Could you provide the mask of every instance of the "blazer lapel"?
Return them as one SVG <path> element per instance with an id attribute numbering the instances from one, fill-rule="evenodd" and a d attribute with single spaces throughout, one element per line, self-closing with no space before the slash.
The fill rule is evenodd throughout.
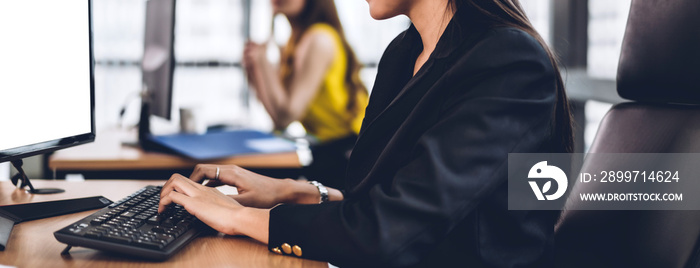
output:
<path id="1" fill-rule="evenodd" d="M 397 93 L 394 98 L 387 100 L 388 99 L 383 100 L 388 102 L 376 115 L 371 118 L 366 127 L 363 127 L 359 135 L 358 140 L 364 136 L 364 130 L 371 129 L 373 125 L 375 125 L 377 121 L 381 121 L 382 117 L 386 117 L 386 112 L 392 108 L 407 92 L 412 90 L 423 80 L 426 75 L 430 70 L 434 64 L 434 60 L 431 59 L 425 63 L 417 74 L 408 81 Z M 427 91 L 428 88 L 422 86 L 422 91 Z M 388 118 L 393 121 L 395 121 L 399 118 Z M 409 110 L 404 112 L 410 112 Z"/>
<path id="2" fill-rule="evenodd" d="M 413 109 L 442 76 L 450 61 L 450 54 L 467 40 L 475 37 L 475 33 L 468 30 L 469 23 L 462 18 L 458 18 L 450 23 L 432 55 L 416 75 L 412 77 L 415 60 L 422 49 L 422 44 L 418 33 L 413 26 L 406 31 L 402 41 L 390 51 L 391 47 L 387 50 L 387 54 L 380 63 L 377 77 L 361 129 L 346 170 L 346 189 L 351 191 L 359 189 L 367 182 L 366 177 L 378 164 L 381 155 L 407 118 Z"/>
<path id="3" fill-rule="evenodd" d="M 419 37 L 413 25 L 400 36 L 399 36 L 395 42 L 387 49 L 380 62 L 378 68 L 378 75 L 376 78 L 363 121 L 360 136 L 363 130 L 381 114 L 405 86 L 411 78 L 411 72 L 409 68 L 414 64 L 414 54 L 420 53 L 413 45 Z"/>
<path id="4" fill-rule="evenodd" d="M 422 43 L 419 34 L 413 25 L 406 31 L 394 50 L 389 53 L 380 63 L 378 74 L 374 87 L 370 102 L 367 108 L 359 137 L 363 137 L 363 132 L 389 109 L 408 91 L 417 85 L 431 70 L 436 60 L 447 58 L 460 45 L 470 36 L 470 32 L 474 29 L 471 24 L 478 23 L 469 20 L 471 16 L 456 16 L 448 25 L 435 50 L 428 60 L 416 75 L 412 77 L 413 70 L 417 56 L 422 50 Z"/>

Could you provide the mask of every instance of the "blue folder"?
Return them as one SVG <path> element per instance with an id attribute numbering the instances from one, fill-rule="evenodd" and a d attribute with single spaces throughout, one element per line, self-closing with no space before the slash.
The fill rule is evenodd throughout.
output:
<path id="1" fill-rule="evenodd" d="M 160 147 L 184 156 L 197 160 L 211 160 L 225 158 L 238 155 L 266 153 L 292 152 L 297 150 L 294 143 L 288 140 L 266 133 L 254 130 L 229 130 L 224 131 L 207 132 L 206 134 L 180 134 L 151 136 L 151 142 Z"/>

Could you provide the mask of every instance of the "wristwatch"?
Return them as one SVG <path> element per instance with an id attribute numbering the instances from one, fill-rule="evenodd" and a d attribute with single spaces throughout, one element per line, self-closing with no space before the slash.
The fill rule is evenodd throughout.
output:
<path id="1" fill-rule="evenodd" d="M 326 187 L 322 184 L 320 182 L 314 181 L 312 181 L 308 182 L 312 185 L 316 186 L 320 194 L 320 199 L 319 204 L 329 201 L 328 191 Z"/>

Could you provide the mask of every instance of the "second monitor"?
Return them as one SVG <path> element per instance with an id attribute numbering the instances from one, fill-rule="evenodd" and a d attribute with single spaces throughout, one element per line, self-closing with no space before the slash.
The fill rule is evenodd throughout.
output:
<path id="1" fill-rule="evenodd" d="M 174 40 L 175 10 L 176 0 L 148 0 L 146 8 L 146 17 L 144 43 L 144 53 L 142 61 L 142 77 L 144 86 L 148 89 L 147 96 L 150 103 L 150 114 L 156 115 L 167 119 L 171 119 L 172 102 L 173 72 L 176 64 L 174 52 Z"/>

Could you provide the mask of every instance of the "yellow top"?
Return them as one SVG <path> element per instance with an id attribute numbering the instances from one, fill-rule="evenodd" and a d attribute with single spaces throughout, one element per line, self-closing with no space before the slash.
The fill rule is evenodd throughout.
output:
<path id="1" fill-rule="evenodd" d="M 347 53 L 343 46 L 342 40 L 338 32 L 328 24 L 322 23 L 318 23 L 311 26 L 308 31 L 310 32 L 317 31 L 325 33 L 332 37 L 335 50 L 334 58 L 325 76 L 318 93 L 312 102 L 310 103 L 306 114 L 300 121 L 310 135 L 314 135 L 322 142 L 359 134 L 361 124 L 365 114 L 365 109 L 368 103 L 368 93 L 364 90 L 358 90 L 356 103 L 357 107 L 354 114 L 349 112 L 347 108 L 349 97 L 347 86 L 345 82 L 345 76 L 347 71 Z"/>

